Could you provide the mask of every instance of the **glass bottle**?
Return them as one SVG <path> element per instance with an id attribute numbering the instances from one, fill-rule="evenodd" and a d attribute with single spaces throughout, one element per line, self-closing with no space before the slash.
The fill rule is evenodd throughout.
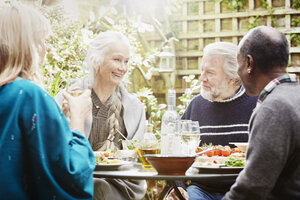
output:
<path id="1" fill-rule="evenodd" d="M 168 109 L 164 114 L 162 118 L 161 127 L 161 154 L 164 155 L 169 155 L 177 153 L 175 149 L 176 137 L 177 139 L 176 134 L 178 132 L 178 128 L 180 120 L 178 113 L 176 111 L 176 91 L 169 88 L 168 93 Z"/>
<path id="2" fill-rule="evenodd" d="M 140 143 L 140 145 L 138 151 L 139 156 L 141 160 L 142 164 L 144 168 L 152 168 L 151 164 L 148 163 L 144 156 L 144 155 L 149 154 L 158 154 L 159 152 L 159 143 L 156 137 L 153 133 L 153 125 L 147 122 L 146 128 L 146 132 L 143 139 Z"/>

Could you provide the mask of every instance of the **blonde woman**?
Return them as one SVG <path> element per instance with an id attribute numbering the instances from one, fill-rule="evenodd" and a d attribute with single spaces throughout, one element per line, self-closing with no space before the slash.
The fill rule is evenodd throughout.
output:
<path id="1" fill-rule="evenodd" d="M 85 65 L 89 68 L 89 75 L 87 80 L 80 81 L 72 87 L 78 87 L 81 89 L 92 88 L 91 96 L 93 104 L 93 107 L 89 117 L 85 122 L 85 135 L 89 140 L 94 151 L 99 150 L 107 150 L 116 147 L 121 149 L 120 139 L 123 139 L 118 132 L 119 131 L 129 139 L 142 139 L 145 131 L 145 114 L 144 105 L 135 97 L 127 92 L 124 86 L 122 86 L 122 81 L 128 69 L 128 63 L 130 56 L 130 45 L 128 39 L 121 33 L 113 31 L 101 32 L 90 44 L 85 61 Z M 146 191 L 146 185 L 145 181 L 106 179 L 94 179 L 95 187 L 94 199 L 142 199 Z M 60 102 L 63 100 L 61 95 L 58 95 L 56 99 Z"/>
<path id="2" fill-rule="evenodd" d="M 92 199 L 93 191 L 93 178 L 92 174 L 95 167 L 95 159 L 88 140 L 77 131 L 72 131 L 69 126 L 64 115 L 52 97 L 38 85 L 40 77 L 39 72 L 45 56 L 45 39 L 50 30 L 48 20 L 34 9 L 20 4 L 14 4 L 10 6 L 0 6 L 0 128 L 0 197 L 7 199 Z M 83 131 L 84 121 L 90 109 L 91 102 L 89 97 L 90 93 L 86 92 L 81 97 L 75 98 L 65 95 L 71 105 L 76 107 L 71 114 L 73 128 Z M 81 107 L 74 103 L 80 102 Z"/>

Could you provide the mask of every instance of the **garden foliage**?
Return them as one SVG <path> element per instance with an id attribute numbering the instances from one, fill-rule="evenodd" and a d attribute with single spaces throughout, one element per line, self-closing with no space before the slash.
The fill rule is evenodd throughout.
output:
<path id="1" fill-rule="evenodd" d="M 130 89 L 131 84 L 135 81 L 132 75 L 133 70 L 137 69 L 144 72 L 140 74 L 145 80 L 149 80 L 156 61 L 157 49 L 145 49 L 141 43 L 139 35 L 146 31 L 152 30 L 151 25 L 144 23 L 133 17 L 123 16 L 115 10 L 110 10 L 113 12 L 107 12 L 106 16 L 97 17 L 91 12 L 90 17 L 85 23 L 65 15 L 62 9 L 55 8 L 44 10 L 51 23 L 52 29 L 52 33 L 47 41 L 47 55 L 45 63 L 43 67 L 45 87 L 48 92 L 54 97 L 60 90 L 66 87 L 69 82 L 75 79 L 84 78 L 88 72 L 88 69 L 82 68 L 89 42 L 98 34 L 103 31 L 112 30 L 119 31 L 126 35 L 129 39 L 131 44 L 131 58 L 129 64 L 129 69 L 124 81 L 125 86 L 145 104 L 146 113 L 147 119 L 151 121 L 154 125 L 154 132 L 159 134 L 160 128 L 160 121 L 166 108 L 166 104 L 159 104 L 151 89 L 146 84 L 141 86 L 136 92 Z M 195 76 L 185 77 L 186 82 L 191 83 L 191 88 L 188 88 L 182 96 L 178 98 L 181 103 L 177 107 L 179 114 L 183 114 L 186 107 L 192 98 L 195 91 L 199 89 L 199 81 L 195 80 Z"/>

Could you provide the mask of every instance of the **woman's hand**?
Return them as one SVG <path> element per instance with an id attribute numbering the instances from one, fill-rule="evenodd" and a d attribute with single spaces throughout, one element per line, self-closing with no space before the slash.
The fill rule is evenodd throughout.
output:
<path id="1" fill-rule="evenodd" d="M 67 98 L 64 98 L 62 104 L 61 109 L 64 114 L 66 117 L 67 119 L 70 115 L 70 110 L 68 102 L 66 99 Z"/>
<path id="2" fill-rule="evenodd" d="M 173 188 L 166 198 L 166 200 L 179 200 L 179 198 L 178 198 L 174 189 Z M 179 190 L 182 196 L 187 200 L 189 199 L 189 197 L 187 191 L 182 188 L 183 187 L 178 187 Z"/>
<path id="3" fill-rule="evenodd" d="M 91 97 L 91 92 L 90 90 L 86 90 L 79 96 L 73 96 L 66 92 L 63 93 L 64 99 L 62 107 L 62 111 L 63 111 L 65 115 L 69 113 L 70 117 L 70 126 L 73 128 L 77 129 L 82 133 L 83 133 L 84 127 L 84 121 L 88 116 L 90 112 L 92 107 Z"/>

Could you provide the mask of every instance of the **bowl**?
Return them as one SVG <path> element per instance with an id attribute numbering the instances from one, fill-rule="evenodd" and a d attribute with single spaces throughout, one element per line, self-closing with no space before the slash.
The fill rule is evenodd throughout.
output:
<path id="1" fill-rule="evenodd" d="M 195 161 L 195 156 L 174 156 L 155 154 L 148 154 L 144 156 L 147 160 L 153 167 L 158 173 L 158 175 L 185 175 L 185 173 Z"/>
<path id="2" fill-rule="evenodd" d="M 239 148 L 242 152 L 246 152 L 248 144 L 249 143 L 237 142 L 233 142 L 229 144 L 233 144 Z"/>

